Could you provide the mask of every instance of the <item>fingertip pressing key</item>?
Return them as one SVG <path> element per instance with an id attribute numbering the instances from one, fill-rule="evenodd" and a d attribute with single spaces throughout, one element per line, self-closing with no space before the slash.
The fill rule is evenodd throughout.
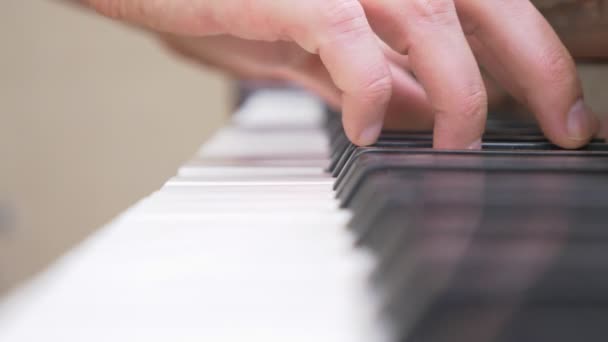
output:
<path id="1" fill-rule="evenodd" d="M 468 150 L 473 150 L 471 151 L 477 150 L 481 150 L 482 148 L 482 140 L 480 139 L 478 140 L 477 140 L 470 145 L 469 144 Z"/>
<path id="2" fill-rule="evenodd" d="M 383 122 L 378 122 L 380 123 L 375 123 L 370 125 L 362 131 L 357 142 L 361 146 L 366 146 L 373 145 L 378 139 L 383 127 Z"/>
<path id="3" fill-rule="evenodd" d="M 568 114 L 567 121 L 567 128 L 568 138 L 578 143 L 587 142 L 596 134 L 599 128 L 599 120 L 590 107 L 586 105 L 583 99 L 579 99 L 572 107 Z"/>

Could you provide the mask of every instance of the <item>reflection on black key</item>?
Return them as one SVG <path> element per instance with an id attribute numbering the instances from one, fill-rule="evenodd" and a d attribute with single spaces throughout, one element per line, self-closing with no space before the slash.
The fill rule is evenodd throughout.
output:
<path id="1" fill-rule="evenodd" d="M 349 144 L 338 119 L 327 120 L 333 152 L 329 171 L 336 177 L 335 188 L 340 204 L 354 212 L 348 228 L 356 235 L 357 246 L 371 251 L 378 261 L 370 279 L 383 298 L 381 311 L 392 325 L 395 341 L 466 342 L 599 341 L 608 341 L 608 143 L 596 138 L 588 146 L 575 151 L 564 151 L 549 142 L 535 125 L 501 121 L 489 121 L 481 151 L 440 151 L 432 149 L 432 134 L 428 132 L 384 132 L 375 146 L 359 147 Z"/>

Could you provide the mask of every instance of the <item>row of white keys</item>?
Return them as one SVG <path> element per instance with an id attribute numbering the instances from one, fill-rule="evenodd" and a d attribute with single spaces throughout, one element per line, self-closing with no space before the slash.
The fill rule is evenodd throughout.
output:
<path id="1" fill-rule="evenodd" d="M 235 117 L 234 124 L 219 132 L 215 138 L 203 147 L 198 157 L 180 169 L 179 174 L 157 192 L 134 207 L 72 251 L 48 270 L 0 304 L 0 341 L 329 341 L 334 342 L 379 341 L 383 340 L 383 329 L 376 323 L 373 299 L 365 282 L 372 263 L 369 256 L 353 248 L 351 236 L 345 228 L 349 214 L 338 209 L 331 187 L 332 179 L 322 170 L 327 164 L 326 140 L 321 128 L 323 109 L 317 100 L 308 96 L 286 92 L 270 92 L 255 95 Z"/>

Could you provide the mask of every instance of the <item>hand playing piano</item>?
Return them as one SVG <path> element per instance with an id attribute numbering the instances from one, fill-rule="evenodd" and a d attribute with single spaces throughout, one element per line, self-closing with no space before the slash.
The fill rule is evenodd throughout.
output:
<path id="1" fill-rule="evenodd" d="M 103 14 L 161 32 L 166 42 L 183 55 L 230 70 L 240 76 L 259 78 L 277 78 L 295 81 L 317 92 L 343 111 L 344 126 L 350 139 L 360 145 L 373 144 L 386 120 L 407 120 L 414 129 L 434 125 L 434 145 L 438 148 L 479 148 L 487 113 L 488 95 L 480 67 L 535 115 L 548 139 L 565 148 L 577 148 L 588 142 L 598 129 L 598 120 L 585 103 L 573 60 L 553 30 L 529 0 L 432 0 L 272 0 L 239 0 L 221 1 L 197 0 L 84 0 Z M 394 117 L 398 113 L 407 113 L 408 117 Z"/>

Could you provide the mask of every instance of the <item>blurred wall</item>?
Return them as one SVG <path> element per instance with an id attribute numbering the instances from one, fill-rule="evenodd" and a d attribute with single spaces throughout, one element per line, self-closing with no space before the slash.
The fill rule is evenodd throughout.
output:
<path id="1" fill-rule="evenodd" d="M 598 64 L 596 65 L 588 64 L 590 65 L 579 65 L 579 74 L 583 82 L 583 86 L 587 102 L 596 112 L 604 118 L 608 117 L 608 96 L 606 96 L 608 88 L 608 65 L 606 66 Z"/>
<path id="2" fill-rule="evenodd" d="M 154 39 L 97 16 L 54 1 L 42 0 L 3 0 L 0 17 L 0 294 L 15 280 L 21 279 L 60 254 L 68 246 L 79 240 L 139 199 L 160 187 L 222 121 L 228 111 L 230 87 L 219 75 L 209 73 L 175 59 L 158 46 Z"/>

